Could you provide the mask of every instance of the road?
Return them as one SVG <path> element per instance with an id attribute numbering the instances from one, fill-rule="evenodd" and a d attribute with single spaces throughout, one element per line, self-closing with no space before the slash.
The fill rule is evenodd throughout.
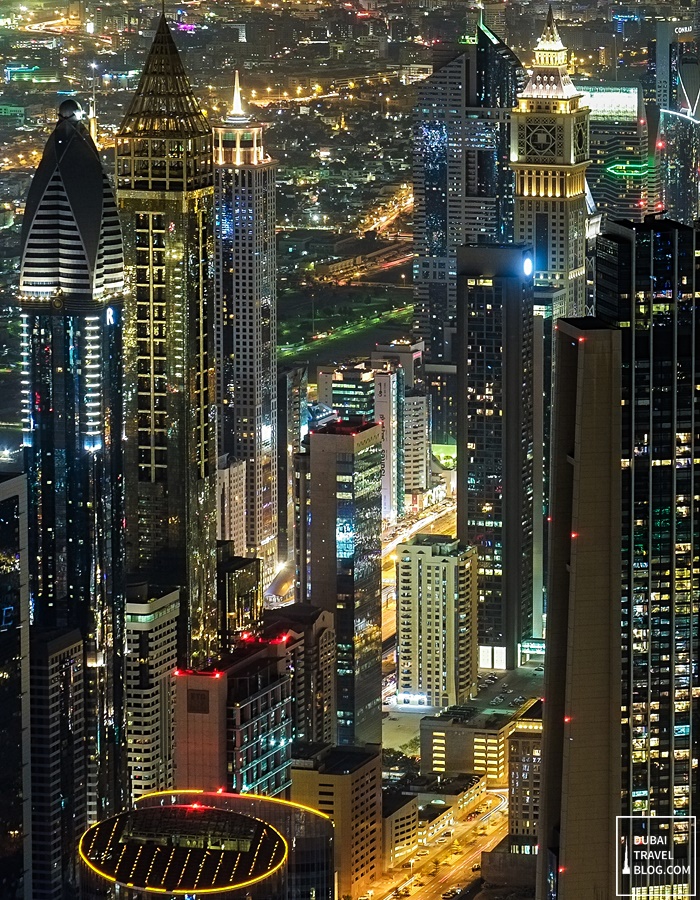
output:
<path id="1" fill-rule="evenodd" d="M 481 853 L 493 849 L 508 833 L 507 790 L 494 789 L 489 791 L 482 801 L 483 808 L 490 802 L 491 806 L 470 822 L 465 817 L 455 822 L 452 838 L 438 838 L 442 843 L 435 841 L 427 847 L 428 855 L 422 856 L 413 855 L 412 862 L 405 863 L 406 868 L 394 870 L 377 882 L 372 893 L 373 900 L 386 900 L 393 896 L 410 897 L 414 900 L 440 900 L 442 894 L 451 888 L 463 888 L 480 878 L 480 872 L 471 870 L 474 865 L 480 865 Z"/>
<path id="2" fill-rule="evenodd" d="M 409 521 L 407 527 L 402 529 L 393 537 L 383 543 L 382 584 L 382 641 L 395 636 L 396 624 L 396 614 L 395 599 L 396 577 L 395 571 L 397 546 L 419 532 L 429 532 L 435 534 L 444 534 L 452 536 L 456 535 L 456 507 L 454 501 L 448 501 L 433 511 L 429 508 L 422 517 Z"/>

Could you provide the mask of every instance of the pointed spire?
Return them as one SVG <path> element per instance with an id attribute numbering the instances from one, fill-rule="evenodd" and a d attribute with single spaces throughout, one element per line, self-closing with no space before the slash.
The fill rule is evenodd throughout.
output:
<path id="1" fill-rule="evenodd" d="M 144 136 L 156 136 L 177 135 L 182 137 L 209 134 L 211 130 L 193 93 L 179 54 L 164 15 L 162 15 L 152 45 L 145 63 L 139 84 L 119 131 L 120 136 L 140 134 Z"/>
<path id="2" fill-rule="evenodd" d="M 234 90 L 233 99 L 233 104 L 231 114 L 236 117 L 244 116 L 242 105 L 239 75 L 239 71 L 236 69 L 235 74 Z"/>
<path id="3" fill-rule="evenodd" d="M 565 49 L 558 32 L 551 3 L 548 8 L 548 12 L 544 30 L 536 46 L 536 50 L 552 51 L 556 52 Z"/>

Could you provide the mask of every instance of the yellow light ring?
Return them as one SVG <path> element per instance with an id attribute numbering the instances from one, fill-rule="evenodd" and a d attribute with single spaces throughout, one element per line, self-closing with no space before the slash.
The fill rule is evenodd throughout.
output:
<path id="1" fill-rule="evenodd" d="M 265 823 L 282 841 L 284 850 L 281 861 L 270 870 L 259 876 L 246 881 L 213 888 L 201 888 L 171 889 L 155 887 L 151 887 L 118 881 L 115 877 L 99 869 L 87 856 L 83 849 L 83 842 L 96 826 L 92 826 L 80 838 L 78 849 L 79 855 L 84 864 L 92 871 L 105 880 L 129 889 L 142 891 L 146 893 L 159 893 L 180 896 L 191 895 L 193 892 L 197 894 L 222 894 L 229 891 L 242 889 L 264 881 L 279 871 L 287 862 L 289 855 L 289 844 L 285 837 L 269 823 Z M 142 797 L 166 794 L 171 795 L 175 792 L 155 792 Z M 203 791 L 188 790 L 174 793 L 184 793 L 203 794 Z M 248 796 L 246 795 L 233 795 L 237 796 Z"/>

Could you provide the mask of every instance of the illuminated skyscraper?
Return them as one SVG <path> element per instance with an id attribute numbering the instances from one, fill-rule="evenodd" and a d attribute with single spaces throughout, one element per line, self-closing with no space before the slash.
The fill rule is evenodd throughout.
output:
<path id="1" fill-rule="evenodd" d="M 122 393 L 121 310 L 124 281 L 122 241 L 114 196 L 76 100 L 66 100 L 60 105 L 58 123 L 48 141 L 29 191 L 23 227 L 18 301 L 22 311 L 24 434 L 29 492 L 29 583 L 33 624 L 40 629 L 78 629 L 84 658 L 79 665 L 85 677 L 79 693 L 83 696 L 87 759 L 86 795 L 76 805 L 87 806 L 87 821 L 95 821 L 119 806 L 123 797 L 123 644 L 124 610 L 123 556 Z"/>
<path id="2" fill-rule="evenodd" d="M 515 199 L 515 241 L 535 247 L 535 285 L 565 289 L 554 302 L 553 319 L 566 315 L 583 315 L 586 302 L 585 258 L 586 250 L 586 170 L 589 164 L 588 108 L 581 104 L 582 95 L 574 86 L 567 72 L 567 51 L 559 36 L 550 6 L 544 31 L 536 46 L 533 72 L 512 113 L 510 160 L 516 177 Z"/>
<path id="3" fill-rule="evenodd" d="M 358 419 L 327 424 L 310 433 L 308 453 L 298 455 L 299 553 L 297 570 L 300 598 L 334 614 L 337 645 L 337 740 L 337 744 L 380 743 L 381 736 L 381 427 Z"/>
<path id="4" fill-rule="evenodd" d="M 277 447 L 276 278 L 275 209 L 276 164 L 263 149 L 262 126 L 243 112 L 237 72 L 231 114 L 214 132 L 217 248 L 216 265 L 216 316 L 217 402 L 219 410 L 219 451 L 246 462 L 246 524 L 248 552 L 263 558 L 263 579 L 266 584 L 271 580 L 277 561 L 278 493 Z"/>
<path id="5" fill-rule="evenodd" d="M 211 130 L 194 97 L 164 16 L 160 22 L 138 87 L 117 136 L 117 196 L 126 238 L 125 249 L 129 287 L 125 332 L 127 450 L 125 455 L 128 569 L 155 582 L 182 585 L 180 657 L 197 666 L 216 655 L 218 626 L 215 579 L 216 553 L 216 444 L 212 362 L 210 355 L 212 308 L 209 271 L 213 259 L 214 189 Z"/>
<path id="6" fill-rule="evenodd" d="M 474 37 L 469 37 L 449 61 L 436 68 L 432 76 L 418 85 L 414 130 L 414 234 L 415 334 L 425 341 L 425 380 L 432 396 L 432 433 L 435 443 L 453 442 L 456 433 L 455 380 L 452 347 L 455 330 L 456 278 L 456 250 L 466 243 L 499 243 L 513 240 L 514 175 L 509 166 L 508 121 L 524 75 L 519 59 L 481 22 Z"/>

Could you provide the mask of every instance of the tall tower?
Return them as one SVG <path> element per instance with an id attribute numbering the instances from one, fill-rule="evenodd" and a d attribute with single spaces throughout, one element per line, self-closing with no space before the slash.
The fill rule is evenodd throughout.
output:
<path id="1" fill-rule="evenodd" d="M 219 452 L 246 461 L 246 528 L 249 553 L 262 558 L 265 585 L 271 580 L 277 563 L 278 485 L 277 460 L 277 410 L 275 201 L 276 165 L 263 148 L 262 125 L 243 112 L 238 75 L 236 71 L 232 112 L 222 125 L 214 128 L 217 248 L 216 259 L 216 313 L 217 403 L 219 410 Z"/>
<path id="2" fill-rule="evenodd" d="M 216 558 L 216 444 L 212 362 L 210 356 L 212 313 L 209 270 L 213 259 L 214 193 L 211 130 L 195 99 L 166 22 L 162 16 L 137 89 L 117 136 L 117 197 L 126 236 L 125 249 L 129 290 L 125 312 L 126 414 L 127 451 L 125 456 L 128 569 L 155 582 L 182 585 L 180 656 L 196 667 L 217 655 Z"/>
<path id="3" fill-rule="evenodd" d="M 29 579 L 33 624 L 38 630 L 78 629 L 82 639 L 87 760 L 87 820 L 95 821 L 121 805 L 123 786 L 123 629 L 124 625 L 121 312 L 124 281 L 122 241 L 114 196 L 76 100 L 66 100 L 60 105 L 58 123 L 49 139 L 28 193 L 22 234 L 19 302 L 22 312 L 24 439 L 29 486 Z"/>
<path id="4" fill-rule="evenodd" d="M 453 400 L 456 389 L 451 345 L 455 334 L 456 282 L 456 251 L 466 243 L 496 243 L 513 241 L 514 174 L 509 167 L 508 133 L 510 112 L 523 82 L 524 73 L 520 61 L 506 45 L 482 23 L 448 61 L 436 67 L 433 75 L 418 86 L 413 135 L 414 155 L 413 178 L 415 205 L 414 251 L 415 316 L 414 333 L 425 341 L 426 379 L 432 395 L 432 435 L 437 443 L 453 442 L 456 430 L 456 411 Z"/>
<path id="5" fill-rule="evenodd" d="M 565 315 L 583 315 L 585 306 L 586 195 L 586 170 L 589 164 L 588 108 L 581 105 L 582 94 L 577 91 L 567 72 L 567 52 L 558 33 L 550 6 L 544 31 L 535 48 L 534 68 L 512 114 L 510 160 L 516 176 L 515 198 L 515 242 L 533 246 L 535 251 L 535 285 L 565 289 L 555 296 L 553 314 L 554 320 Z"/>

